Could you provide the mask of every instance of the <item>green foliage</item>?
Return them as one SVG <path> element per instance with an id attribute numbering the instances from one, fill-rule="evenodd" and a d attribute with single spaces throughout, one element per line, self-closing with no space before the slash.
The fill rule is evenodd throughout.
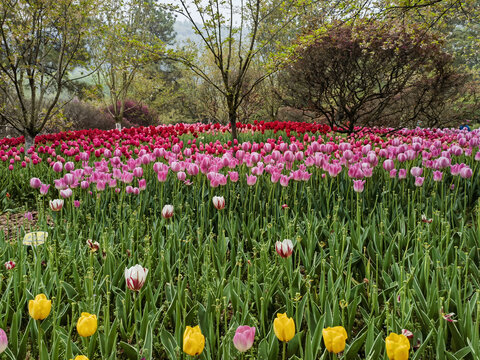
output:
<path id="1" fill-rule="evenodd" d="M 33 137 L 40 132 L 48 121 L 59 113 L 64 102 L 59 96 L 70 81 L 69 73 L 74 67 L 85 63 L 88 59 L 85 42 L 93 28 L 89 20 L 98 9 L 98 2 L 94 0 L 82 0 L 78 1 L 66 0 L 55 1 L 45 0 L 28 1 L 18 0 L 7 0 L 0 3 L 0 35 L 2 39 L 0 45 L 0 92 L 1 96 L 0 117 L 21 133 Z"/>

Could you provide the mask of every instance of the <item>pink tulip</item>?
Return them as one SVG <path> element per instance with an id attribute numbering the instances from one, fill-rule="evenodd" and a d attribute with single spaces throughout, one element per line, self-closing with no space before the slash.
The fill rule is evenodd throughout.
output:
<path id="1" fill-rule="evenodd" d="M 277 241 L 275 245 L 276 252 L 283 258 L 287 258 L 292 255 L 293 251 L 293 244 L 291 240 L 287 239 L 286 239 L 281 242 Z"/>
<path id="2" fill-rule="evenodd" d="M 245 352 L 249 350 L 253 345 L 255 334 L 256 328 L 247 326 L 239 326 L 237 329 L 233 339 L 233 342 L 236 349 L 241 352 Z"/>
<path id="3" fill-rule="evenodd" d="M 64 164 L 66 165 L 64 166 L 65 170 L 69 172 L 73 170 L 75 167 L 74 163 L 70 161 Z"/>
<path id="4" fill-rule="evenodd" d="M 50 184 L 42 184 L 40 187 L 40 194 L 45 195 L 47 194 L 50 186 Z"/>
<path id="5" fill-rule="evenodd" d="M 74 174 L 69 173 L 64 176 L 63 181 L 65 185 L 69 186 L 75 183 L 75 179 L 73 175 Z"/>
<path id="6" fill-rule="evenodd" d="M 471 169 L 469 167 L 465 167 L 460 170 L 460 176 L 465 179 L 468 178 L 472 177 L 473 173 Z"/>
<path id="7" fill-rule="evenodd" d="M 165 182 L 167 178 L 168 172 L 169 171 L 159 171 L 157 175 L 157 177 L 158 181 L 163 182 Z"/>
<path id="8" fill-rule="evenodd" d="M 343 154 L 343 156 L 347 161 L 352 159 L 354 155 L 352 151 L 350 150 L 346 150 Z"/>
<path id="9" fill-rule="evenodd" d="M 257 177 L 253 175 L 249 176 L 248 174 L 246 175 L 247 179 L 247 185 L 251 186 L 255 185 L 256 181 L 257 181 Z"/>
<path id="10" fill-rule="evenodd" d="M 37 189 L 41 187 L 42 183 L 40 179 L 35 177 L 34 177 L 30 179 L 30 186 L 35 189 Z"/>
<path id="11" fill-rule="evenodd" d="M 364 191 L 365 180 L 354 180 L 353 183 L 354 183 L 353 186 L 354 191 L 360 193 Z"/>
<path id="12" fill-rule="evenodd" d="M 138 182 L 139 185 L 138 186 L 141 191 L 146 190 L 146 179 L 140 179 Z"/>
<path id="13" fill-rule="evenodd" d="M 133 169 L 133 176 L 139 178 L 141 178 L 143 175 L 143 168 L 139 167 L 137 167 Z"/>
<path id="14" fill-rule="evenodd" d="M 57 161 L 58 162 L 55 162 L 53 166 L 53 170 L 56 172 L 62 172 L 63 168 L 63 167 L 62 163 Z"/>
<path id="15" fill-rule="evenodd" d="M 399 179 L 405 179 L 407 175 L 407 170 L 405 169 L 399 169 L 398 175 Z"/>
<path id="16" fill-rule="evenodd" d="M 104 181 L 98 181 L 96 185 L 97 192 L 98 191 L 104 191 L 106 187 L 106 182 Z"/>
<path id="17" fill-rule="evenodd" d="M 186 177 L 186 173 L 182 171 L 178 171 L 180 172 L 177 172 L 177 179 L 181 181 L 185 181 Z"/>
<path id="18" fill-rule="evenodd" d="M 423 185 L 424 181 L 424 177 L 416 177 L 415 180 L 415 186 L 420 187 Z"/>
<path id="19" fill-rule="evenodd" d="M 289 182 L 289 177 L 284 175 L 280 175 L 280 182 L 281 186 L 286 187 L 288 186 Z"/>
<path id="20" fill-rule="evenodd" d="M 138 264 L 130 268 L 125 268 L 125 274 L 124 272 L 127 287 L 132 291 L 139 291 L 143 287 L 148 273 L 148 269 L 142 267 L 142 266 Z"/>
<path id="21" fill-rule="evenodd" d="M 188 175 L 194 176 L 198 175 L 199 171 L 199 168 L 197 164 L 188 164 L 186 168 Z"/>
<path id="22" fill-rule="evenodd" d="M 423 171 L 423 169 L 419 167 L 412 167 L 410 171 L 411 175 L 415 177 L 420 177 L 422 175 Z"/>
<path id="23" fill-rule="evenodd" d="M 0 329 L 0 354 L 4 352 L 8 346 L 8 339 L 6 334 L 4 330 L 2 329 Z"/>
<path id="24" fill-rule="evenodd" d="M 443 173 L 440 171 L 434 171 L 433 174 L 433 180 L 437 182 L 441 181 L 443 176 Z"/>
<path id="25" fill-rule="evenodd" d="M 69 188 L 62 190 L 60 190 L 60 196 L 63 198 L 68 198 L 72 196 L 73 195 L 73 191 Z"/>
<path id="26" fill-rule="evenodd" d="M 232 182 L 237 182 L 239 180 L 239 176 L 238 172 L 234 171 L 230 172 L 230 170 L 228 173 L 229 177 Z"/>
<path id="27" fill-rule="evenodd" d="M 383 166 L 384 170 L 389 171 L 389 172 L 394 169 L 395 166 L 393 160 L 389 159 L 388 159 L 383 162 Z"/>
<path id="28" fill-rule="evenodd" d="M 397 170 L 395 169 L 393 169 L 389 172 L 390 178 L 396 178 L 397 172 Z"/>

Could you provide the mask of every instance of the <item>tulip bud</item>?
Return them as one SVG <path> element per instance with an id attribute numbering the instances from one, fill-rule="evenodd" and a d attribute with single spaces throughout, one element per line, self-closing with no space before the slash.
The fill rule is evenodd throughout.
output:
<path id="1" fill-rule="evenodd" d="M 288 318 L 286 313 L 277 313 L 277 317 L 274 321 L 274 330 L 275 334 L 280 341 L 287 342 L 293 338 L 295 334 L 295 324 L 293 318 Z"/>
<path id="2" fill-rule="evenodd" d="M 277 240 L 275 247 L 277 253 L 283 258 L 287 258 L 292 255 L 293 251 L 293 244 L 291 240 L 287 239 L 286 239 L 281 242 Z"/>
<path id="3" fill-rule="evenodd" d="M 386 350 L 389 360 L 407 360 L 409 355 L 410 343 L 407 337 L 403 334 L 399 335 L 395 333 L 391 333 L 385 340 L 386 346 Z"/>
<path id="4" fill-rule="evenodd" d="M 91 336 L 96 332 L 97 328 L 97 319 L 96 315 L 87 313 L 86 312 L 82 312 L 80 317 L 77 322 L 77 330 L 78 334 L 82 337 L 87 337 Z"/>
<path id="5" fill-rule="evenodd" d="M 241 352 L 246 352 L 252 347 L 254 340 L 256 328 L 247 326 L 239 326 L 237 329 L 233 339 L 233 342 L 236 349 Z"/>
<path id="6" fill-rule="evenodd" d="M 89 360 L 86 356 L 82 355 L 78 355 L 74 358 L 76 359 L 69 359 L 72 360 Z"/>
<path id="7" fill-rule="evenodd" d="M 138 264 L 128 269 L 125 269 L 125 276 L 126 284 L 129 289 L 133 291 L 139 291 L 143 286 L 145 282 L 148 273 L 148 269 L 142 267 L 142 266 Z"/>
<path id="8" fill-rule="evenodd" d="M 173 205 L 165 205 L 163 208 L 161 213 L 163 218 L 167 219 L 172 217 L 174 214 L 174 209 Z"/>
<path id="9" fill-rule="evenodd" d="M 323 329 L 322 332 L 325 345 L 328 351 L 337 354 L 344 351 L 346 344 L 346 340 L 348 337 L 345 329 L 341 326 L 335 326 L 337 327 Z"/>
<path id="10" fill-rule="evenodd" d="M 29 300 L 28 307 L 29 313 L 32 318 L 36 320 L 42 320 L 46 318 L 50 314 L 51 308 L 51 300 L 47 300 L 46 296 L 43 294 L 38 294 L 34 300 Z"/>
<path id="11" fill-rule="evenodd" d="M 205 338 L 201 331 L 198 325 L 194 327 L 187 326 L 183 335 L 183 350 L 187 355 L 195 356 L 201 354 L 204 348 L 205 344 Z"/>
<path id="12" fill-rule="evenodd" d="M 225 200 L 223 196 L 214 196 L 212 200 L 213 202 L 214 207 L 218 210 L 220 210 L 224 209 L 225 205 Z"/>

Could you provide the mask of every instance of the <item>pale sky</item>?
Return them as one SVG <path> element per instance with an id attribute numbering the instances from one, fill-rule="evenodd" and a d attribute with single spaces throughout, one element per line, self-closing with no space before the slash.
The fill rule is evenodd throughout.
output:
<path id="1" fill-rule="evenodd" d="M 190 0 L 185 0 L 186 3 L 190 5 L 189 9 L 191 9 L 191 14 L 193 19 L 197 22 L 201 22 L 201 18 L 199 14 L 196 10 L 194 5 L 191 4 L 194 3 Z M 181 2 L 177 0 L 158 0 L 158 3 L 163 4 L 172 4 L 176 5 L 181 6 Z M 228 20 L 230 17 L 230 10 L 228 5 L 222 9 L 220 7 L 220 11 Z M 242 2 L 241 0 L 233 0 L 234 10 L 238 13 L 240 7 Z M 189 21 L 185 16 L 176 13 L 177 19 L 180 21 Z M 207 5 L 208 0 L 204 1 L 201 2 Z M 234 13 L 234 20 L 236 17 Z"/>

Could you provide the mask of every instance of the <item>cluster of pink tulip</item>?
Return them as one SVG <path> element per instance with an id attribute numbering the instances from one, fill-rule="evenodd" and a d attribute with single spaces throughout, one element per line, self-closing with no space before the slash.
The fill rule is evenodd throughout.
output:
<path id="1" fill-rule="evenodd" d="M 442 181 L 446 172 L 467 179 L 473 176 L 472 164 L 480 159 L 480 131 L 426 129 L 404 130 L 388 135 L 388 129 L 366 129 L 351 137 L 340 136 L 322 127 L 309 128 L 302 123 L 286 123 L 275 122 L 243 126 L 242 131 L 285 131 L 289 136 L 295 131 L 297 136 L 269 138 L 262 142 L 249 142 L 240 143 L 229 141 L 201 142 L 201 136 L 212 133 L 220 135 L 229 129 L 221 126 L 164 126 L 103 132 L 99 131 L 68 133 L 67 139 L 42 137 L 35 148 L 29 148 L 30 158 L 24 156 L 25 150 L 6 143 L 0 145 L 0 159 L 10 162 L 11 166 L 23 158 L 36 164 L 46 161 L 55 173 L 62 175 L 53 183 L 63 198 L 71 197 L 75 188 L 102 191 L 109 187 L 130 194 L 138 194 L 148 186 L 144 174 L 148 167 L 153 165 L 158 181 L 164 182 L 171 173 L 180 181 L 189 186 L 198 174 L 205 175 L 211 187 L 223 186 L 230 182 L 246 181 L 247 186 L 254 186 L 261 177 L 284 186 L 296 181 L 308 181 L 318 168 L 322 177 L 335 177 L 345 171 L 352 180 L 354 191 L 362 192 L 367 178 L 372 177 L 377 168 L 383 168 L 389 177 L 401 180 L 413 176 L 415 186 L 422 186 L 427 176 L 436 181 Z M 46 194 L 50 184 L 44 184 L 37 178 L 32 178 L 30 183 L 33 188 L 38 188 L 41 194 Z M 194 139 L 182 140 L 184 134 L 194 135 Z"/>

